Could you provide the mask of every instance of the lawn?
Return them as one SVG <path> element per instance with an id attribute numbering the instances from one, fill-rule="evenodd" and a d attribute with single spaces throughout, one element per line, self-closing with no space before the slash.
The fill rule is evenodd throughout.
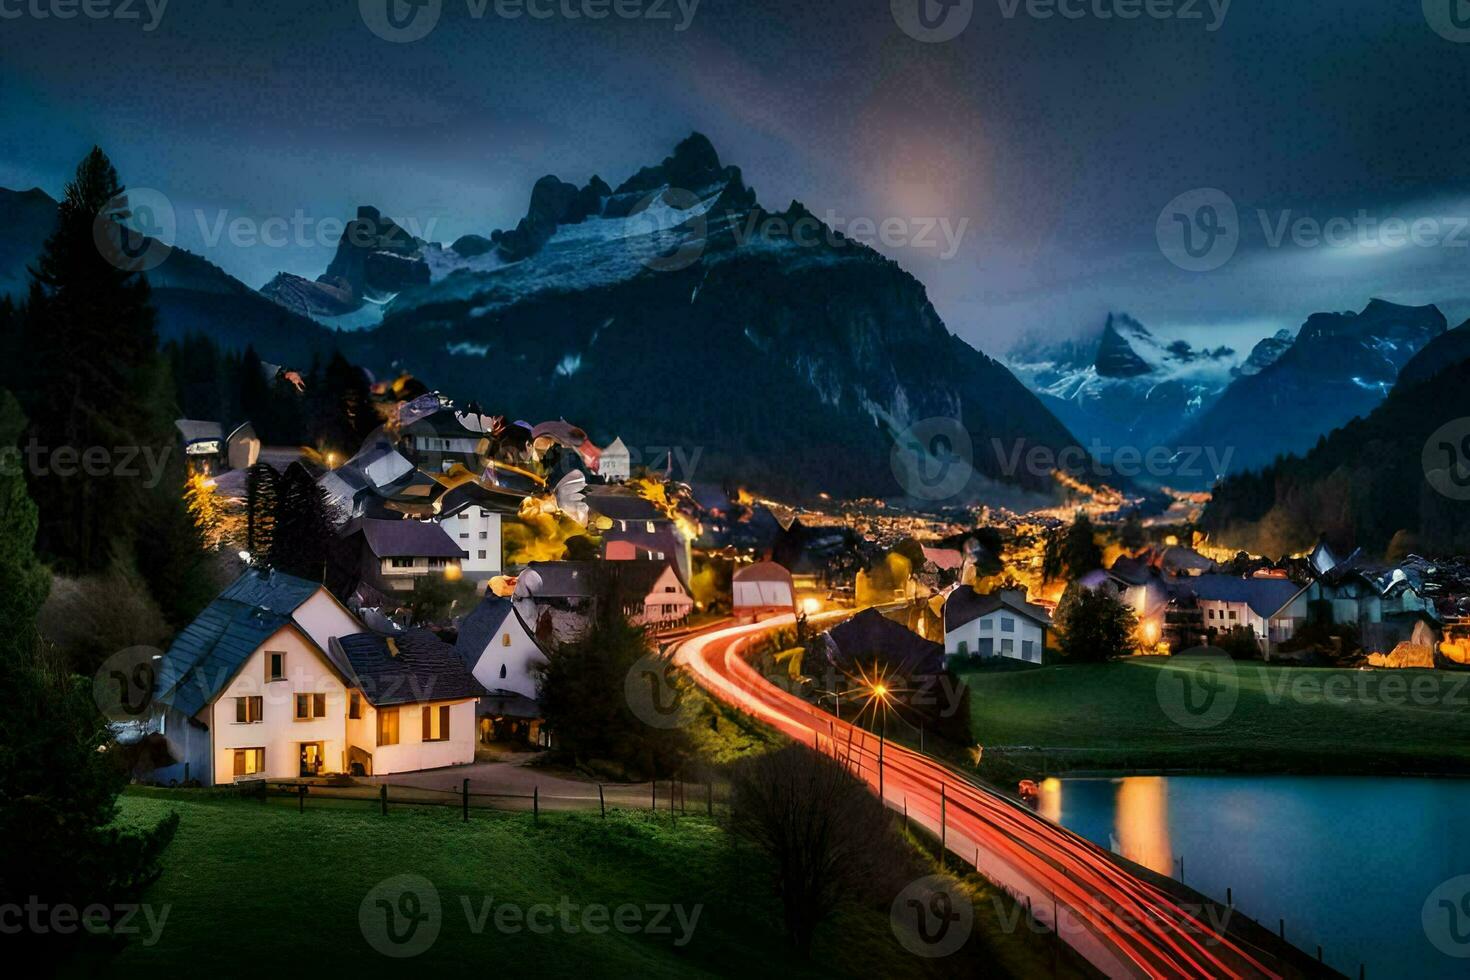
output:
<path id="1" fill-rule="evenodd" d="M 455 973 L 513 970 L 551 976 L 845 975 L 940 976 L 954 973 L 1025 976 L 1051 960 L 1049 941 L 1024 930 L 1004 935 L 994 901 L 977 882 L 976 932 L 963 951 L 941 960 L 920 960 L 904 951 L 891 932 L 887 907 L 847 905 L 825 926 L 809 963 L 795 959 L 784 944 L 763 856 L 733 841 L 716 821 L 632 813 L 542 815 L 474 812 L 467 826 L 456 809 L 401 809 L 383 817 L 373 805 L 314 801 L 300 814 L 291 800 L 252 801 L 202 791 L 133 789 L 121 799 L 123 822 L 154 822 L 172 809 L 182 815 L 178 835 L 166 853 L 164 874 L 144 898 L 152 906 L 169 910 L 159 940 L 150 946 L 135 938 L 106 969 L 125 976 L 221 975 L 259 969 L 271 962 L 291 974 L 307 969 L 385 973 L 408 967 Z M 397 961 L 373 949 L 361 913 L 376 924 L 383 914 L 365 900 L 376 885 L 399 875 L 417 875 L 431 883 L 442 909 L 437 939 L 416 958 Z M 660 926 L 669 932 L 619 931 L 600 919 L 583 920 L 581 910 L 594 904 L 635 909 L 643 922 L 651 924 L 652 906 L 683 906 L 684 920 L 670 913 Z M 559 910 L 567 902 L 576 908 L 568 921 Z M 595 934 L 580 926 L 584 921 L 605 930 Z M 532 908 L 551 906 L 534 922 Z"/>
<path id="2" fill-rule="evenodd" d="M 984 751 L 982 772 L 1003 782 L 1024 775 L 1093 771 L 1187 770 L 1248 772 L 1417 773 L 1470 773 L 1470 673 L 1418 670 L 1349 670 L 1286 667 L 1177 658 L 1150 658 L 1104 664 L 1056 666 L 1014 671 L 971 670 L 962 674 L 971 691 L 972 731 Z"/>

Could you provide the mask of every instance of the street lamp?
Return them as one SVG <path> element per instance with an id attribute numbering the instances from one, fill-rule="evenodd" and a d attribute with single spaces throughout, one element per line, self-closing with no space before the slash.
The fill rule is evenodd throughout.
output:
<path id="1" fill-rule="evenodd" d="M 880 803 L 886 804 L 886 799 L 884 791 L 884 747 L 886 736 L 887 697 L 888 690 L 885 684 L 880 681 L 872 687 L 872 697 L 877 700 L 880 708 L 880 745 L 878 765 Z"/>

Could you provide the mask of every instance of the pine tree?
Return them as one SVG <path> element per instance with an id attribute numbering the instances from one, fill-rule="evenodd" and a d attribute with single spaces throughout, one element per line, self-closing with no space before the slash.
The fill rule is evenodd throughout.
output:
<path id="1" fill-rule="evenodd" d="M 275 533 L 279 476 L 268 464 L 258 463 L 247 470 L 246 489 L 246 551 L 256 560 L 267 563 L 273 550 Z"/>
<path id="2" fill-rule="evenodd" d="M 69 674 L 60 655 L 40 642 L 33 625 L 50 580 L 32 552 L 39 517 L 18 471 L 9 465 L 0 470 L 0 626 L 7 639 L 0 647 L 0 840 L 0 907 L 38 902 L 49 908 L 107 906 L 136 901 L 141 890 L 158 875 L 158 859 L 177 828 L 178 815 L 171 815 L 153 829 L 119 829 L 116 799 L 127 779 L 89 681 Z M 61 964 L 58 956 L 92 940 L 87 931 L 25 930 L 12 938 L 24 955 L 45 956 L 54 972 Z M 0 446 L 12 447 L 25 423 L 12 396 L 0 391 Z"/>
<path id="3" fill-rule="evenodd" d="M 128 216 L 118 176 L 105 155 L 96 147 L 79 166 L 58 209 L 57 225 L 37 262 L 21 328 L 25 369 L 17 393 L 31 422 L 24 441 L 37 452 L 30 474 L 30 493 L 40 506 L 39 549 L 65 571 L 88 572 L 100 570 L 123 551 L 136 528 L 146 489 L 135 475 L 120 472 L 119 456 L 157 444 L 148 419 L 149 387 L 156 379 L 151 369 L 156 356 L 156 336 L 147 280 L 135 272 L 110 263 L 99 243 Z M 69 461 L 90 450 L 112 454 L 105 475 L 89 475 Z"/>
<path id="4" fill-rule="evenodd" d="M 291 464 L 276 486 L 274 530 L 267 560 L 270 566 L 284 572 L 314 581 L 323 581 L 329 550 L 334 539 L 333 526 L 325 493 L 301 464 Z"/>

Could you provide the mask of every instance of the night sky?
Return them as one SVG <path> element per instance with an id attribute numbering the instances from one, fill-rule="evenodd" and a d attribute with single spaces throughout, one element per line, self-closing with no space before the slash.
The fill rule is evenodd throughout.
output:
<path id="1" fill-rule="evenodd" d="M 145 0 L 127 0 L 138 19 L 37 18 L 66 0 L 0 0 L 0 187 L 40 186 L 54 195 L 92 142 L 109 152 L 127 183 L 164 191 L 180 213 L 179 241 L 257 287 L 279 269 L 316 277 L 330 260 L 330 247 L 208 245 L 196 216 L 344 218 L 366 202 L 441 241 L 511 226 L 524 214 L 532 182 L 547 172 L 581 184 L 595 172 L 615 185 L 643 165 L 657 162 L 690 130 L 704 131 L 772 209 L 798 198 L 820 216 L 905 220 L 914 234 L 935 217 L 965 231 L 957 253 L 896 243 L 882 247 L 924 282 L 952 330 L 994 354 L 1026 330 L 1069 331 L 1098 327 L 1109 310 L 1127 311 L 1158 329 L 1229 344 L 1300 322 L 1314 310 L 1361 308 L 1370 297 L 1441 305 L 1455 325 L 1470 315 L 1470 183 L 1466 175 L 1470 42 L 1449 23 L 1449 0 L 1234 0 L 1221 23 L 1207 0 L 1151 0 L 1170 10 L 1188 2 L 1197 18 L 1103 18 L 1131 0 L 1065 0 L 1081 18 L 1035 18 L 1009 0 L 974 0 L 969 23 L 955 39 L 927 44 L 905 33 L 888 0 L 700 0 L 686 29 L 676 0 L 658 0 L 668 19 L 567 19 L 556 0 L 551 19 L 473 17 L 468 0 L 444 0 L 440 22 L 422 41 L 392 44 L 371 32 L 357 0 L 171 0 L 154 30 Z M 1238 205 L 1240 249 L 1222 268 L 1194 273 L 1170 263 L 1155 231 L 1167 203 L 1194 188 L 1220 188 Z M 1270 244 L 1267 226 L 1304 216 L 1354 221 L 1350 245 Z M 1359 211 L 1370 221 L 1427 219 L 1415 245 L 1365 232 Z"/>

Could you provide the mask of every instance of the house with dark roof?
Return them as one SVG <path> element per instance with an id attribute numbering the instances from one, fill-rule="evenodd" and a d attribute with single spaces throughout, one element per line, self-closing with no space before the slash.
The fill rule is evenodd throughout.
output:
<path id="1" fill-rule="evenodd" d="M 431 473 L 442 473 L 457 463 L 476 473 L 483 469 L 491 451 L 491 441 L 483 416 L 463 413 L 447 407 L 412 420 L 401 426 L 400 451 L 418 466 Z"/>
<path id="2" fill-rule="evenodd" d="M 162 740 L 173 763 L 154 772 L 153 778 L 163 782 L 196 780 L 207 786 L 244 777 L 291 777 L 343 769 L 346 749 L 342 722 L 347 710 L 349 681 L 327 653 L 332 637 L 361 631 L 361 625 L 322 585 L 281 573 L 252 569 L 221 593 L 176 638 L 155 666 L 154 706 L 149 725 L 149 736 Z"/>
<path id="3" fill-rule="evenodd" d="M 475 761 L 477 699 L 487 694 L 453 647 L 423 629 L 386 636 L 367 632 L 332 638 L 328 653 L 349 684 L 347 708 L 343 719 L 346 773 L 368 776 L 441 768 Z"/>
<path id="4" fill-rule="evenodd" d="M 604 557 L 609 560 L 625 560 L 634 559 L 671 561 L 677 566 L 680 575 L 686 578 L 691 574 L 692 561 L 689 542 L 674 520 L 651 502 L 626 487 L 588 487 L 585 499 L 588 509 L 611 525 L 600 532 L 604 548 Z"/>
<path id="5" fill-rule="evenodd" d="M 1204 628 L 1211 633 L 1224 633 L 1242 626 L 1252 629 L 1268 661 L 1278 645 L 1288 640 L 1309 620 L 1309 588 L 1281 575 L 1263 575 L 1240 577 L 1222 574 L 1203 574 L 1180 580 L 1179 588 L 1193 594 L 1202 615 Z"/>
<path id="6" fill-rule="evenodd" d="M 462 571 L 462 564 L 469 552 L 454 541 L 439 523 L 430 521 L 361 518 L 348 523 L 341 532 L 343 558 L 338 561 L 353 567 L 359 581 L 386 595 L 411 591 L 418 580 L 427 575 L 459 575 Z"/>
<path id="7" fill-rule="evenodd" d="M 519 574 L 513 597 L 518 611 L 538 637 L 565 642 L 582 635 L 596 611 L 596 604 L 609 595 L 621 605 L 623 612 L 638 624 L 661 629 L 683 622 L 693 610 L 694 602 L 688 586 L 675 565 L 667 561 L 630 560 L 626 561 L 582 561 L 532 562 Z"/>
<path id="8" fill-rule="evenodd" d="M 1052 627 L 1051 618 L 1043 608 L 1027 602 L 1025 593 L 1019 590 L 1002 590 L 982 595 L 968 585 L 960 585 L 950 592 L 944 603 L 943 612 L 945 637 L 944 650 L 946 658 L 974 656 L 984 658 L 1001 657 L 1039 664 L 1043 659 L 1047 631 Z"/>
<path id="9" fill-rule="evenodd" d="M 903 625 L 885 617 L 875 608 L 869 608 L 818 636 L 813 642 L 813 648 L 819 656 L 839 672 L 849 677 L 876 666 L 882 676 L 909 681 L 943 674 L 945 667 L 945 650 L 941 644 L 923 638 Z M 901 686 L 918 687 L 912 683 Z"/>
<path id="10" fill-rule="evenodd" d="M 542 714 L 538 695 L 537 672 L 547 661 L 548 653 L 508 598 L 488 597 L 464 619 L 459 628 L 455 649 L 475 678 L 489 693 L 478 702 L 479 739 L 483 742 L 504 740 L 539 741 Z"/>

